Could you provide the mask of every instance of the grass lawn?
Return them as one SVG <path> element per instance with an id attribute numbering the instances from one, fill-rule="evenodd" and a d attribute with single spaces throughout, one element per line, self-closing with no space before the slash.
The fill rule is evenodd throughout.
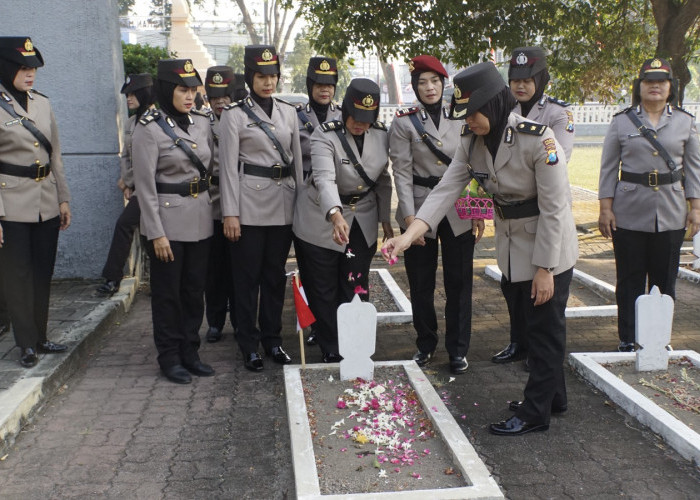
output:
<path id="1" fill-rule="evenodd" d="M 571 185 L 577 186 L 597 192 L 602 146 L 576 146 L 575 144 L 571 160 L 568 165 L 569 180 Z"/>

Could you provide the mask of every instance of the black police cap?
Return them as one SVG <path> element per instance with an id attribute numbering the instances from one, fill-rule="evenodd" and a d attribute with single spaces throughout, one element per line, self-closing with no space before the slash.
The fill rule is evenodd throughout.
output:
<path id="1" fill-rule="evenodd" d="M 233 70 L 230 66 L 214 66 L 207 69 L 205 81 L 205 92 L 209 98 L 232 96 L 235 82 L 235 76 Z"/>
<path id="2" fill-rule="evenodd" d="M 18 37 L 0 37 L 0 57 L 6 60 L 31 68 L 36 68 L 44 66 L 43 58 L 40 52 L 34 45 L 30 37 L 26 36 L 20 36 Z"/>
<path id="3" fill-rule="evenodd" d="M 196 87 L 203 84 L 201 78 L 190 59 L 167 59 L 158 61 L 157 76 L 157 80 L 169 82 L 187 87 Z"/>
<path id="4" fill-rule="evenodd" d="M 475 113 L 504 88 L 506 84 L 493 63 L 489 62 L 484 62 L 472 66 L 457 74 L 453 79 L 454 92 L 452 98 L 450 118 L 455 119 L 463 119 Z"/>
<path id="5" fill-rule="evenodd" d="M 508 76 L 509 80 L 515 80 L 531 78 L 536 74 L 547 68 L 546 55 L 545 51 L 540 47 L 534 46 L 532 47 L 520 47 L 513 50 L 508 72 Z"/>
<path id="6" fill-rule="evenodd" d="M 280 74 L 280 68 L 279 59 L 274 46 L 270 45 L 246 45 L 244 51 L 244 66 L 253 72 L 257 72 L 263 74 Z"/>
<path id="7" fill-rule="evenodd" d="M 658 58 L 647 59 L 642 65 L 639 75 L 639 80 L 673 80 L 673 74 L 671 66 L 667 60 L 656 57 Z"/>
<path id="8" fill-rule="evenodd" d="M 123 94 L 128 94 L 140 89 L 150 87 L 153 85 L 153 79 L 150 73 L 141 73 L 139 74 L 131 74 L 127 76 L 123 85 L 120 92 Z"/>
<path id="9" fill-rule="evenodd" d="M 307 70 L 307 78 L 316 83 L 321 84 L 325 84 L 336 85 L 338 80 L 337 62 L 336 59 L 320 56 L 310 58 Z"/>
<path id="10" fill-rule="evenodd" d="M 379 113 L 380 91 L 379 86 L 372 80 L 365 78 L 356 78 L 351 81 L 346 91 L 342 104 L 343 110 L 357 121 L 368 123 L 372 123 L 377 120 Z"/>

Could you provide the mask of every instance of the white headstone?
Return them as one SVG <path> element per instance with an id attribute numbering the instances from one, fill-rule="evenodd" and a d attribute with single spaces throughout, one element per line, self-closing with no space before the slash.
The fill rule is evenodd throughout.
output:
<path id="1" fill-rule="evenodd" d="M 695 256 L 700 258 L 700 233 L 697 233 L 693 238 L 693 253 Z"/>
<path id="2" fill-rule="evenodd" d="M 654 286 L 648 295 L 642 295 L 637 298 L 635 306 L 636 330 L 636 341 L 641 347 L 636 354 L 636 371 L 642 371 L 667 370 L 668 364 L 668 352 L 665 347 L 670 343 L 674 308 L 674 301 L 670 296 L 661 294 L 657 286 Z"/>
<path id="3" fill-rule="evenodd" d="M 359 377 L 365 380 L 373 380 L 374 363 L 371 357 L 375 352 L 376 340 L 377 311 L 374 305 L 368 302 L 362 302 L 357 293 L 351 302 L 339 305 L 337 312 L 339 350 L 343 359 L 340 363 L 340 380 L 351 380 Z"/>

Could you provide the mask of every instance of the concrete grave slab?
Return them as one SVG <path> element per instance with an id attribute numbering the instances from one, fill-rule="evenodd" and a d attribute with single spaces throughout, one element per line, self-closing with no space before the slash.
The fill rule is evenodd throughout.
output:
<path id="1" fill-rule="evenodd" d="M 373 304 L 361 301 L 360 297 L 356 294 L 351 302 L 342 304 L 338 307 L 337 314 L 339 351 L 343 359 L 340 363 L 340 380 L 351 380 L 357 378 L 368 380 L 374 380 L 374 363 L 371 357 L 375 352 L 376 342 L 377 311 Z"/>
<path id="2" fill-rule="evenodd" d="M 435 411 L 427 411 L 437 432 L 449 449 L 456 466 L 460 470 L 468 485 L 460 488 L 431 489 L 389 492 L 336 495 L 321 495 L 311 433 L 303 391 L 300 365 L 288 365 L 284 367 L 287 408 L 289 420 L 296 493 L 299 500 L 319 500 L 388 499 L 405 500 L 486 499 L 500 499 L 504 497 L 499 487 L 421 369 L 412 361 L 377 362 L 376 366 L 403 366 L 410 382 L 424 408 L 438 409 Z M 310 364 L 305 369 L 329 369 L 327 364 Z"/>
<path id="3" fill-rule="evenodd" d="M 393 278 L 388 270 L 384 269 L 371 269 L 370 272 L 376 272 L 382 280 L 386 288 L 393 298 L 396 305 L 399 310 L 398 312 L 377 312 L 377 324 L 403 324 L 412 322 L 412 307 L 410 301 Z"/>

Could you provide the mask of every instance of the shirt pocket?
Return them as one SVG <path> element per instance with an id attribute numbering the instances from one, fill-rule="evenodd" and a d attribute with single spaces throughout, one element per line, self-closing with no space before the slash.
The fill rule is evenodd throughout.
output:
<path id="1" fill-rule="evenodd" d="M 6 175 L 0 175 L 0 190 L 7 190 L 15 188 L 19 186 L 21 178 L 16 176 Z"/>
<path id="2" fill-rule="evenodd" d="M 243 186 L 247 189 L 254 191 L 262 191 L 270 187 L 272 181 L 269 179 L 261 177 L 250 177 L 246 176 L 243 181 Z"/>

